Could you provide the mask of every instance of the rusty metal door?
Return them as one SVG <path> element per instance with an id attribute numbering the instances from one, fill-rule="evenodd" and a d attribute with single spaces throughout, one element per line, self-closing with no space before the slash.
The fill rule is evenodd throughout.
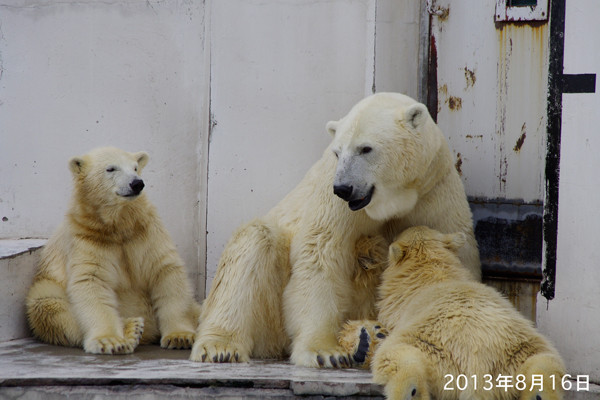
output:
<path id="1" fill-rule="evenodd" d="M 547 0 L 427 0 L 424 7 L 428 20 L 428 63 L 422 78 L 425 96 L 430 111 L 448 137 L 456 159 L 456 167 L 463 179 L 474 214 L 475 226 L 482 258 L 484 279 L 505 292 L 523 313 L 535 320 L 535 303 L 542 275 L 542 229 L 546 147 L 549 35 Z"/>

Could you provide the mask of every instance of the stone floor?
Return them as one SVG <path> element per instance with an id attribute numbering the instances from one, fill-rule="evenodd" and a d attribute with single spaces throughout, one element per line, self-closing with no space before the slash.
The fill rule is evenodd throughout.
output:
<path id="1" fill-rule="evenodd" d="M 59 347 L 46 345 L 31 339 L 21 339 L 0 344 L 0 399 L 105 399 L 158 399 L 162 398 L 177 399 L 261 399 L 287 399 L 299 396 L 309 399 L 319 399 L 343 397 L 358 398 L 381 398 L 381 387 L 371 383 L 371 373 L 357 369 L 337 370 L 316 369 L 296 367 L 286 362 L 255 361 L 242 364 L 205 364 L 188 361 L 189 351 L 163 350 L 156 346 L 140 346 L 133 355 L 124 356 L 93 355 L 84 353 L 81 349 Z"/>
<path id="2" fill-rule="evenodd" d="M 382 388 L 372 383 L 370 372 L 356 369 L 333 370 L 296 367 L 287 362 L 275 361 L 254 361 L 242 364 L 210 364 L 196 363 L 188 361 L 189 351 L 163 350 L 156 346 L 140 346 L 134 354 L 125 356 L 92 355 L 84 353 L 81 349 L 48 346 L 29 338 L 0 343 L 0 399 L 63 400 L 67 399 L 88 400 L 152 400 L 159 399 L 180 400 L 203 399 L 252 399 L 283 400 L 299 398 L 313 400 L 346 398 L 355 399 L 382 399 Z M 584 391 L 571 391 L 565 394 L 565 400 L 600 400 L 600 386 L 591 383 L 589 389 Z"/>

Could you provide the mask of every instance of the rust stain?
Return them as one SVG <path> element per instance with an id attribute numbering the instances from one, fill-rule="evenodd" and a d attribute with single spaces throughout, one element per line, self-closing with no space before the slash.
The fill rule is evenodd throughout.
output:
<path id="1" fill-rule="evenodd" d="M 462 107 L 462 100 L 460 97 L 450 96 L 447 102 L 450 109 L 456 111 L 460 110 Z"/>
<path id="2" fill-rule="evenodd" d="M 447 85 L 445 84 L 438 88 L 438 92 L 437 94 L 438 98 L 445 98 L 447 99 L 443 101 L 446 103 L 447 103 L 448 91 Z M 442 104 L 441 101 L 442 100 L 438 101 L 438 113 L 441 112 L 441 108 Z"/>
<path id="3" fill-rule="evenodd" d="M 506 156 L 507 155 L 503 155 L 503 146 L 501 146 L 500 149 L 500 153 L 501 157 L 499 169 L 500 169 L 499 177 L 500 181 L 500 188 L 501 190 L 505 190 L 506 183 L 507 181 L 508 169 L 508 160 Z"/>
<path id="4" fill-rule="evenodd" d="M 438 19 L 443 22 L 447 20 L 450 12 L 450 8 L 449 6 L 446 8 L 439 7 L 438 10 L 439 10 L 439 14 L 437 14 Z"/>
<path id="5" fill-rule="evenodd" d="M 460 110 L 462 107 L 462 98 L 454 96 L 449 96 L 448 93 L 448 88 L 447 84 L 445 84 L 439 87 L 438 88 L 438 95 L 439 97 L 443 97 L 445 98 L 444 102 L 446 103 L 451 110 L 456 111 Z"/>
<path id="6" fill-rule="evenodd" d="M 522 150 L 527 137 L 525 125 L 519 134 L 514 124 L 522 121 L 513 121 L 518 114 L 516 104 L 522 101 L 522 93 L 526 91 L 524 85 L 528 82 L 541 82 L 542 86 L 547 80 L 548 39 L 548 22 L 536 22 L 534 23 L 518 23 L 496 24 L 497 32 L 497 90 L 496 122 L 495 127 L 496 137 L 492 138 L 497 143 L 495 147 L 495 171 L 500 192 L 506 191 L 511 154 L 519 154 Z M 534 102 L 522 105 L 527 108 L 528 113 L 536 112 L 536 108 L 544 106 Z M 509 131 L 521 135 L 516 138 L 507 135 Z"/>
<path id="7" fill-rule="evenodd" d="M 462 176 L 462 169 L 461 169 L 463 161 L 462 158 L 461 153 L 457 153 L 457 160 L 455 164 L 455 167 L 459 175 Z"/>
<path id="8" fill-rule="evenodd" d="M 467 84 L 466 88 L 473 87 L 476 81 L 475 69 L 471 70 L 467 67 L 465 66 L 464 70 L 465 74 L 466 86 Z"/>
<path id="9" fill-rule="evenodd" d="M 526 137 L 526 123 L 524 123 L 521 129 L 521 134 L 514 147 L 513 150 L 518 153 L 521 149 L 525 141 Z"/>
<path id="10" fill-rule="evenodd" d="M 439 87 L 438 91 L 446 96 L 447 96 L 448 90 L 447 84 L 445 84 L 440 87 Z"/>
<path id="11" fill-rule="evenodd" d="M 475 135 L 467 134 L 465 137 L 468 139 L 483 139 L 483 135 Z"/>

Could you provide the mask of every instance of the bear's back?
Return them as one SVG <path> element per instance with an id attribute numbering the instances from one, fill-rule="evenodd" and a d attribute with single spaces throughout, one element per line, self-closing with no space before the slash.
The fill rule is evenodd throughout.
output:
<path id="1" fill-rule="evenodd" d="M 548 343 L 534 328 L 531 322 L 527 320 L 496 290 L 481 283 L 452 281 L 437 284 L 423 289 L 401 311 L 410 316 L 403 328 L 413 340 L 413 344 L 421 348 L 439 361 L 440 373 L 452 373 L 453 366 L 458 369 L 453 373 L 461 373 L 467 376 L 489 374 L 493 375 L 515 373 L 517 369 L 529 356 L 549 349 Z"/>

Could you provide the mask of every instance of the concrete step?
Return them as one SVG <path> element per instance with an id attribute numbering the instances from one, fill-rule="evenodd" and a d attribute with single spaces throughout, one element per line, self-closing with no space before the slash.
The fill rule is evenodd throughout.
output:
<path id="1" fill-rule="evenodd" d="M 91 355 L 79 349 L 45 345 L 33 339 L 21 339 L 0 344 L 0 399 L 36 399 L 51 400 L 74 399 L 114 399 L 118 400 L 155 399 L 292 399 L 300 397 L 304 399 L 381 399 L 382 388 L 372 383 L 370 372 L 356 369 L 334 370 L 297 367 L 282 361 L 255 361 L 239 364 L 205 364 L 188 361 L 189 350 L 164 350 L 156 346 L 140 346 L 134 354 L 125 356 Z M 600 386 L 590 384 L 588 390 L 578 390 L 574 381 L 573 389 L 566 394 L 565 400 L 600 400 Z"/>
<path id="2" fill-rule="evenodd" d="M 190 398 L 215 399 L 233 398 L 238 399 L 287 399 L 299 396 L 311 399 L 346 397 L 358 399 L 372 399 L 381 398 L 381 387 L 372 383 L 370 372 L 356 369 L 330 370 L 297 367 L 287 362 L 277 361 L 255 361 L 237 364 L 205 364 L 188 361 L 190 350 L 164 350 L 157 346 L 140 346 L 133 355 L 121 356 L 97 355 L 86 354 L 81 349 L 52 346 L 40 343 L 33 339 L 21 339 L 0 344 L 0 399 L 28 398 L 61 399 L 67 398 L 88 399 L 121 398 L 160 399 L 165 398 L 186 399 Z"/>
<path id="3" fill-rule="evenodd" d="M 16 240 L 0 239 L 0 342 L 31 336 L 26 323 L 24 300 L 36 269 L 40 254 L 41 248 L 47 241 L 43 239 L 20 239 Z"/>

